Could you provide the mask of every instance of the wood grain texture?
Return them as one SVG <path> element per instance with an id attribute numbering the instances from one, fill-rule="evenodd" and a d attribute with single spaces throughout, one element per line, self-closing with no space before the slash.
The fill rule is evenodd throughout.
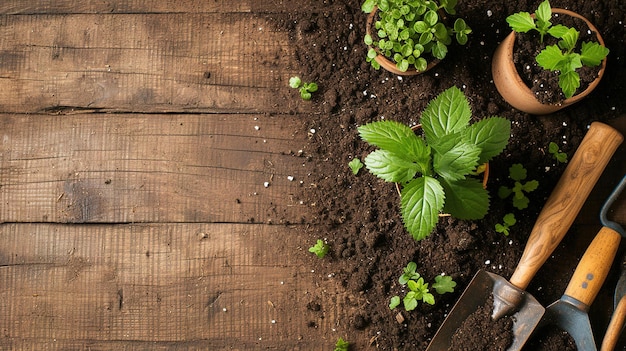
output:
<path id="1" fill-rule="evenodd" d="M 308 131 L 298 119 L 287 117 L 274 117 L 254 115 L 210 115 L 80 114 L 68 116 L 16 115 L 0 115 L 1 144 L 0 150 L 0 222 L 120 223 L 141 222 L 206 222 L 245 223 L 249 222 L 298 223 L 302 221 L 302 207 L 296 195 L 307 180 L 309 165 L 306 158 L 297 154 L 306 145 Z"/>
<path id="2" fill-rule="evenodd" d="M 326 294 L 317 297 L 326 309 L 323 321 L 305 306 L 313 298 L 308 292 L 315 288 L 315 275 L 303 266 L 294 263 L 294 255 L 299 255 L 307 249 L 299 247 L 292 228 L 287 226 L 207 224 L 127 225 L 115 226 L 101 225 L 0 224 L 0 349 L 98 350 L 115 349 L 138 350 L 191 349 L 323 349 L 323 344 L 332 345 L 338 334 L 330 329 L 342 330 L 335 301 L 342 293 L 333 290 L 330 283 Z M 319 324 L 320 340 L 298 340 L 307 319 Z"/>
<path id="3" fill-rule="evenodd" d="M 280 113 L 311 110 L 310 104 L 304 104 L 294 95 L 281 100 L 279 92 L 289 95 L 288 78 L 297 72 L 290 71 L 292 55 L 286 32 L 274 31 L 264 16 L 249 13 L 217 14 L 168 14 L 62 15 L 0 16 L 0 84 L 4 87 L 0 92 L 0 111 L 22 113 L 54 111 L 70 108 L 105 111 L 160 112 L 265 112 Z"/>
<path id="4" fill-rule="evenodd" d="M 250 12 L 259 13 L 281 13 L 288 12 L 292 13 L 298 9 L 293 6 L 293 1 L 289 0 L 239 0 L 235 1 L 227 0 L 198 1 L 192 0 L 166 0 L 162 1 L 140 0 L 112 0 L 104 1 L 88 0 L 79 2 L 68 0 L 43 1 L 37 2 L 29 0 L 5 0 L 0 3 L 0 14 L 70 14 L 93 13 L 110 13 L 114 14 L 127 13 L 246 13 Z M 328 3 L 320 2 L 320 10 L 328 9 Z"/>

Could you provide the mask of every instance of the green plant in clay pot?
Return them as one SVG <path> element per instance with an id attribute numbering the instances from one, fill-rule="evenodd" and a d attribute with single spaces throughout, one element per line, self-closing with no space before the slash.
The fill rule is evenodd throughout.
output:
<path id="1" fill-rule="evenodd" d="M 367 169 L 373 174 L 385 181 L 402 184 L 400 209 L 403 223 L 408 232 L 417 240 L 427 237 L 433 230 L 440 218 L 439 214 L 445 212 L 456 218 L 470 220 L 481 219 L 487 214 L 490 202 L 488 191 L 484 188 L 480 179 L 475 176 L 479 167 L 501 153 L 509 142 L 511 124 L 507 119 L 499 117 L 488 117 L 470 125 L 472 115 L 469 103 L 462 91 L 456 87 L 451 87 L 440 94 L 430 102 L 420 117 L 423 135 L 419 136 L 409 127 L 399 122 L 387 120 L 372 122 L 358 127 L 358 131 L 362 139 L 378 149 L 368 154 L 364 161 Z"/>
<path id="2" fill-rule="evenodd" d="M 376 69 L 382 67 L 393 73 L 401 75 L 415 75 L 426 71 L 431 68 L 446 56 L 448 52 L 448 47 L 455 39 L 460 45 L 465 45 L 472 30 L 462 18 L 457 18 L 452 27 L 447 25 L 445 14 L 455 15 L 457 0 L 365 0 L 362 6 L 362 10 L 369 14 L 364 41 L 369 47 L 366 60 Z"/>
<path id="3" fill-rule="evenodd" d="M 571 11 L 551 7 L 549 1 L 545 0 L 538 7 L 535 13 L 519 12 L 508 16 L 506 20 L 513 31 L 498 47 L 494 56 L 492 70 L 495 85 L 500 93 L 512 106 L 525 112 L 536 114 L 548 114 L 579 101 L 590 93 L 598 85 L 606 67 L 606 58 L 609 52 L 598 30 L 584 17 Z M 536 64 L 541 69 L 554 73 L 558 78 L 558 91 L 552 92 L 541 79 L 536 87 L 529 86 L 528 77 L 525 82 L 519 73 L 525 71 L 532 72 Z M 521 69 L 514 62 L 514 52 L 521 52 L 513 47 L 520 35 L 525 35 L 524 39 L 536 41 L 536 53 L 533 62 L 520 62 L 517 64 L 527 68 Z M 596 73 L 590 78 L 588 83 L 581 85 L 581 69 L 599 67 Z M 584 28 L 569 27 L 559 23 L 551 23 L 557 18 L 561 21 L 568 20 L 584 24 Z M 591 40 L 580 40 L 581 33 L 589 32 L 593 36 Z M 539 99 L 538 95 L 545 90 L 551 98 Z M 538 39 L 534 39 L 530 34 L 538 34 Z"/>

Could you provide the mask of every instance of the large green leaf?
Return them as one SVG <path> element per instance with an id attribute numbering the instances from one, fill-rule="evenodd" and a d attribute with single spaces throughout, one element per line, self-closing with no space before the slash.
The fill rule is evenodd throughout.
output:
<path id="1" fill-rule="evenodd" d="M 438 221 L 438 215 L 440 211 L 444 206 L 445 196 L 442 186 L 435 178 L 425 176 L 413 180 L 403 187 L 401 194 L 401 213 L 404 224 L 409 233 L 413 236 L 415 240 L 420 240 L 426 237 L 431 233 Z"/>
<path id="2" fill-rule="evenodd" d="M 446 200 L 443 211 L 450 214 L 455 218 L 469 220 L 481 219 L 487 214 L 490 202 L 487 190 L 483 188 L 481 181 L 475 178 L 466 178 L 461 180 L 453 182 L 449 182 L 444 179 L 441 180 L 441 184 L 445 191 Z"/>
<path id="3" fill-rule="evenodd" d="M 420 167 L 420 173 L 429 173 L 430 148 L 426 144 L 423 139 L 417 137 L 411 128 L 401 123 L 394 121 L 386 120 L 384 121 L 377 121 L 358 127 L 358 131 L 361 138 L 370 144 L 391 152 L 404 160 L 417 163 Z"/>
<path id="4" fill-rule="evenodd" d="M 511 15 L 506 18 L 506 22 L 508 23 L 512 30 L 516 32 L 525 33 L 532 29 L 537 28 L 534 21 L 529 12 L 520 12 Z"/>
<path id="5" fill-rule="evenodd" d="M 465 178 L 466 175 L 476 169 L 481 151 L 479 147 L 465 140 L 460 140 L 459 142 L 453 145 L 443 153 L 435 153 L 434 156 L 433 163 L 434 171 L 448 181 L 454 181 Z"/>
<path id="6" fill-rule="evenodd" d="M 388 182 L 392 182 L 403 183 L 407 182 L 413 178 L 419 170 L 419 166 L 412 162 L 406 160 L 389 151 L 379 149 L 369 154 L 364 161 L 367 168 L 371 173 Z"/>
<path id="7" fill-rule="evenodd" d="M 569 98 L 573 96 L 575 92 L 580 86 L 580 78 L 578 73 L 574 71 L 568 71 L 570 72 L 561 73 L 559 76 L 559 84 L 566 98 Z"/>
<path id="8" fill-rule="evenodd" d="M 469 141 L 481 149 L 481 153 L 478 162 L 480 164 L 487 162 L 502 152 L 508 143 L 511 132 L 511 124 L 509 120 L 499 117 L 490 117 L 473 124 L 468 128 L 465 134 Z"/>
<path id="9" fill-rule="evenodd" d="M 590 66 L 598 66 L 601 62 L 609 53 L 609 49 L 597 43 L 593 42 L 583 42 L 581 49 L 581 60 L 585 65 Z"/>
<path id="10" fill-rule="evenodd" d="M 561 68 L 563 64 L 566 60 L 565 56 L 561 50 L 557 45 L 550 45 L 544 49 L 536 56 L 536 60 L 539 65 L 544 69 L 553 71 Z"/>
<path id="11" fill-rule="evenodd" d="M 471 116 L 471 111 L 468 100 L 459 88 L 453 86 L 440 94 L 428 104 L 421 117 L 421 123 L 425 134 L 426 140 L 429 144 L 433 141 L 445 135 L 462 131 L 468 126 Z"/>

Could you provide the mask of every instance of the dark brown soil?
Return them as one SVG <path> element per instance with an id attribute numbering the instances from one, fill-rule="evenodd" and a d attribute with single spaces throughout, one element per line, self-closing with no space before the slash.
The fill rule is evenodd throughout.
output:
<path id="1" fill-rule="evenodd" d="M 366 49 L 363 39 L 366 15 L 360 11 L 361 0 L 301 0 L 288 22 L 276 21 L 276 30 L 286 31 L 291 39 L 297 62 L 291 70 L 305 80 L 318 82 L 320 88 L 311 101 L 313 113 L 293 116 L 305 120 L 308 127 L 316 130 L 304 152 L 315 168 L 299 197 L 308 205 L 307 223 L 313 223 L 302 236 L 302 247 L 312 246 L 318 238 L 326 238 L 332 248 L 330 256 L 320 261 L 312 255 L 304 258 L 304 264 L 309 265 L 319 274 L 320 290 L 326 285 L 340 284 L 360 300 L 344 321 L 360 339 L 355 343 L 382 350 L 410 349 L 424 350 L 454 304 L 477 270 L 482 268 L 508 278 L 516 266 L 535 219 L 566 165 L 558 163 L 547 154 L 548 144 L 553 140 L 571 158 L 592 121 L 610 121 L 626 110 L 624 56 L 626 6 L 623 1 L 553 0 L 553 6 L 565 7 L 583 14 L 596 24 L 610 49 L 609 64 L 603 81 L 595 92 L 581 103 L 549 116 L 540 117 L 518 112 L 501 99 L 491 79 L 491 56 L 497 45 L 510 31 L 504 19 L 511 13 L 535 9 L 539 2 L 523 0 L 510 2 L 493 0 L 475 1 L 460 0 L 457 11 L 474 30 L 466 46 L 451 45 L 449 55 L 432 70 L 418 76 L 402 78 L 383 71 L 376 71 L 365 61 Z M 471 222 L 444 217 L 431 236 L 419 242 L 414 241 L 402 226 L 399 214 L 399 197 L 392 184 L 385 183 L 363 170 L 355 177 L 346 165 L 354 158 L 363 159 L 372 149 L 359 139 L 356 129 L 359 125 L 384 118 L 415 124 L 429 100 L 452 85 L 461 88 L 469 98 L 476 120 L 496 114 L 512 121 L 512 137 L 506 151 L 490 163 L 491 212 L 483 220 Z M 401 324 L 396 319 L 397 311 L 389 311 L 389 298 L 404 292 L 397 280 L 409 260 L 417 263 L 419 273 L 429 282 L 442 272 L 452 276 L 458 284 L 455 292 L 439 296 L 435 305 L 420 304 L 416 310 L 402 313 L 404 320 Z M 584 248 L 571 245 L 569 234 L 527 289 L 544 305 L 559 299 Z M 509 185 L 508 168 L 515 163 L 522 163 L 528 171 L 528 179 L 539 179 L 539 188 L 530 194 L 530 207 L 522 211 L 513 208 L 510 201 L 498 199 L 497 190 L 500 185 Z M 493 228 L 507 212 L 513 212 L 518 220 L 508 237 L 496 232 Z M 299 99 L 287 85 L 285 76 L 284 99 Z M 315 306 L 316 296 L 312 293 L 312 306 L 322 311 L 329 306 Z"/>
<path id="2" fill-rule="evenodd" d="M 491 296 L 483 307 L 482 305 L 464 321 L 452 338 L 450 351 L 466 351 L 483 350 L 506 351 L 513 341 L 513 336 L 510 332 L 513 326 L 513 320 L 508 316 L 499 319 L 495 322 L 491 320 L 491 316 L 493 309 L 493 296 Z"/>
<path id="3" fill-rule="evenodd" d="M 528 342 L 524 349 L 536 351 L 552 351 L 577 350 L 574 339 L 565 331 L 553 328 L 540 328 L 537 332 Z"/>

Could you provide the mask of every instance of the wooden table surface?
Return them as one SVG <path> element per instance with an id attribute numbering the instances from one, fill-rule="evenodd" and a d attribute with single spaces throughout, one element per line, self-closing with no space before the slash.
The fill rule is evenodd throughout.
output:
<path id="1" fill-rule="evenodd" d="M 297 100 L 277 101 L 277 91 L 286 87 L 294 59 L 286 32 L 274 31 L 266 16 L 287 17 L 291 1 L 221 0 L 199 1 L 56 1 L 4 0 L 0 2 L 0 328 L 0 350 L 159 350 L 278 349 L 325 350 L 350 331 L 341 321 L 346 309 L 340 287 L 327 287 L 326 306 L 335 306 L 312 332 L 303 305 L 309 290 L 316 288 L 313 270 L 292 253 L 309 254 L 296 240 L 307 224 L 300 221 L 305 208 L 295 195 L 306 182 L 310 167 L 298 152 L 306 145 L 308 130 L 296 114 L 310 112 Z M 316 339 L 301 335 L 317 333 Z"/>

